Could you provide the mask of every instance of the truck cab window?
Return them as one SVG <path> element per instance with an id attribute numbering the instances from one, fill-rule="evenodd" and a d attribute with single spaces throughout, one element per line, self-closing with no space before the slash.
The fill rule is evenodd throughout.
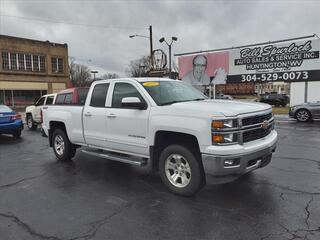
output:
<path id="1" fill-rule="evenodd" d="M 65 95 L 64 104 L 71 104 L 72 103 L 72 99 L 73 95 L 72 93 L 69 93 Z"/>
<path id="2" fill-rule="evenodd" d="M 105 83 L 103 84 L 98 84 L 94 87 L 91 99 L 90 106 L 95 107 L 105 107 L 105 103 L 108 89 L 109 87 L 109 83 Z"/>
<path id="3" fill-rule="evenodd" d="M 54 100 L 54 96 L 48 96 L 46 101 L 46 105 L 52 105 Z"/>
<path id="4" fill-rule="evenodd" d="M 141 95 L 136 88 L 132 85 L 128 83 L 116 83 L 114 88 L 112 100 L 112 108 L 122 108 L 122 104 L 121 103 L 123 98 L 130 97 L 136 97 L 140 99 L 140 101 L 145 103 L 145 101 Z"/>
<path id="5" fill-rule="evenodd" d="M 56 98 L 55 104 L 63 104 L 64 103 L 65 95 L 66 94 L 58 94 Z"/>

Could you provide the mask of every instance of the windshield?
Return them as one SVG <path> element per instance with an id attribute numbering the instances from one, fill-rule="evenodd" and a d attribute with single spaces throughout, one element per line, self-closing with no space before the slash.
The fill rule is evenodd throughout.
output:
<path id="1" fill-rule="evenodd" d="M 192 101 L 197 101 L 207 99 L 207 97 L 201 93 L 201 92 L 194 88 L 190 85 L 181 81 L 150 81 L 146 82 L 141 82 L 142 85 L 150 95 L 157 104 L 158 105 L 166 105 L 175 103 L 179 102 Z"/>

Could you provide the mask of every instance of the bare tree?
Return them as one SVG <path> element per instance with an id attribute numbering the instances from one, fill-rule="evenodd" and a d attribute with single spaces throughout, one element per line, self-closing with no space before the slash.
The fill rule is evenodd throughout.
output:
<path id="1" fill-rule="evenodd" d="M 72 57 L 70 60 L 69 72 L 70 70 L 70 78 L 73 85 L 73 86 L 77 87 L 90 86 L 90 85 L 92 82 L 90 71 L 89 67 L 85 65 L 75 63 L 75 61 Z"/>
<path id="2" fill-rule="evenodd" d="M 148 76 L 149 71 L 151 67 L 151 63 L 150 58 L 149 56 L 144 56 L 140 58 L 132 61 L 130 62 L 128 67 L 126 70 L 126 74 L 131 77 L 144 77 Z"/>
<path id="3" fill-rule="evenodd" d="M 106 73 L 108 74 L 104 74 L 101 78 L 102 79 L 111 79 L 120 78 L 118 77 L 120 76 L 115 73 Z"/>

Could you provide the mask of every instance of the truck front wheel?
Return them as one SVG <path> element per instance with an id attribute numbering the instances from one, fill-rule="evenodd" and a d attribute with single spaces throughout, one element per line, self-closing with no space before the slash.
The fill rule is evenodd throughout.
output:
<path id="1" fill-rule="evenodd" d="M 160 157 L 159 161 L 159 165 L 160 175 L 163 183 L 173 192 L 177 194 L 186 196 L 190 196 L 194 194 L 201 189 L 204 178 L 204 174 L 199 160 L 196 157 L 194 153 L 185 147 L 180 145 L 169 145 L 162 151 Z"/>
<path id="2" fill-rule="evenodd" d="M 28 114 L 26 120 L 28 129 L 30 130 L 34 130 L 38 127 L 37 126 L 35 123 L 31 114 Z"/>
<path id="3" fill-rule="evenodd" d="M 71 159 L 74 156 L 75 152 L 75 148 L 72 143 L 71 144 L 65 132 L 61 129 L 55 129 L 52 136 L 53 150 L 58 160 L 62 161 L 66 161 Z"/>

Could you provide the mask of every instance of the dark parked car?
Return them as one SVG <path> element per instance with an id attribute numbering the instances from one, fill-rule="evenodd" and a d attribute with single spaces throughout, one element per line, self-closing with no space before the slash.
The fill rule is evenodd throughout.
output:
<path id="1" fill-rule="evenodd" d="M 287 95 L 283 94 L 273 93 L 268 94 L 260 95 L 260 102 L 265 103 L 276 106 L 277 107 L 281 106 L 284 107 L 289 103 L 289 97 Z"/>
<path id="2" fill-rule="evenodd" d="M 289 114 L 290 117 L 297 119 L 297 121 L 301 122 L 305 122 L 310 121 L 314 119 L 320 119 L 320 101 L 316 102 L 313 102 L 297 105 L 290 107 Z"/>
<path id="3" fill-rule="evenodd" d="M 21 115 L 16 113 L 12 109 L 7 106 L 3 105 L 0 105 L 0 134 L 12 134 L 15 138 L 19 138 L 21 136 L 21 132 L 23 129 L 23 123 L 21 117 Z"/>

